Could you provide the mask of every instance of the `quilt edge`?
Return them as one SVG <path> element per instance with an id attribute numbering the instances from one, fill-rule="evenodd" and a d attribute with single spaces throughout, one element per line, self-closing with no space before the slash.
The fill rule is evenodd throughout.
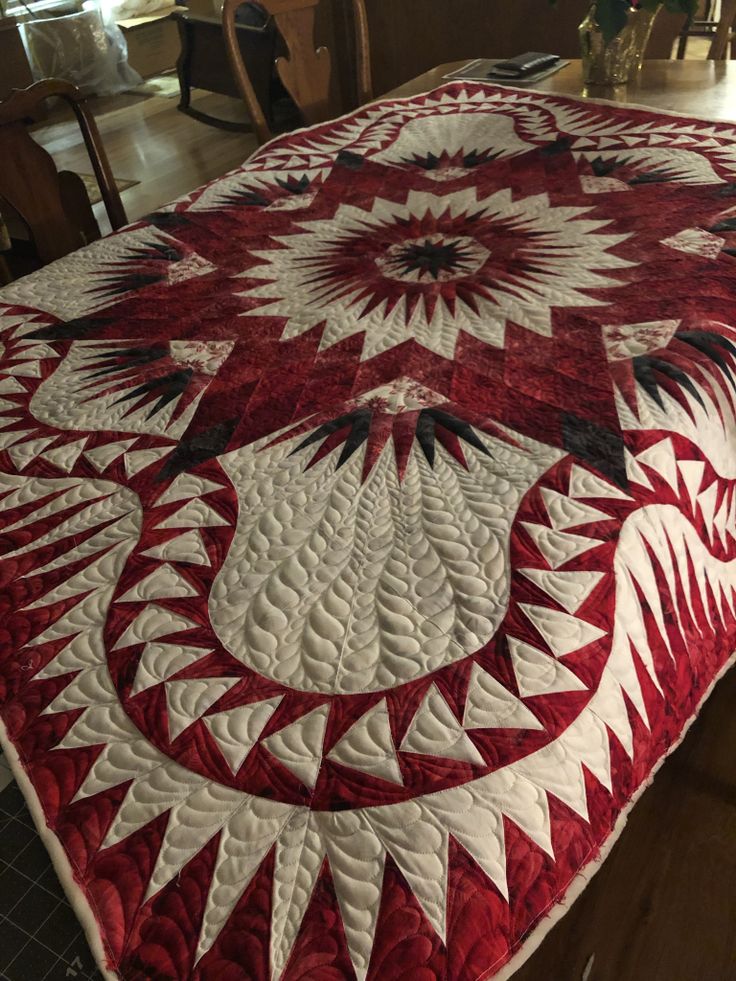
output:
<path id="1" fill-rule="evenodd" d="M 35 787 L 26 772 L 18 751 L 8 735 L 4 720 L 0 717 L 0 746 L 8 762 L 12 774 L 19 786 L 33 820 L 37 832 L 47 852 L 67 898 L 84 932 L 97 967 L 106 981 L 119 981 L 120 975 L 109 967 L 109 958 L 104 946 L 101 929 L 93 909 L 81 886 L 76 882 L 72 865 L 59 839 L 46 822 L 45 814 Z"/>
<path id="2" fill-rule="evenodd" d="M 511 981 L 514 975 L 541 945 L 546 937 L 580 897 L 596 873 L 603 865 L 626 827 L 630 813 L 646 791 L 653 783 L 660 769 L 684 741 L 716 686 L 736 663 L 736 650 L 724 663 L 709 684 L 692 715 L 685 724 L 678 738 L 654 766 L 647 778 L 636 790 L 620 813 L 611 832 L 598 851 L 598 855 L 574 876 L 562 900 L 551 905 L 537 923 L 523 944 L 499 971 L 494 972 L 493 966 L 478 976 L 477 981 Z M 82 889 L 75 880 L 71 863 L 54 831 L 47 825 L 39 797 L 8 734 L 4 721 L 0 715 L 0 745 L 27 804 L 37 831 L 46 849 L 66 895 L 83 929 L 98 968 L 106 981 L 119 981 L 120 976 L 116 969 L 109 968 L 100 926 L 91 905 Z"/>

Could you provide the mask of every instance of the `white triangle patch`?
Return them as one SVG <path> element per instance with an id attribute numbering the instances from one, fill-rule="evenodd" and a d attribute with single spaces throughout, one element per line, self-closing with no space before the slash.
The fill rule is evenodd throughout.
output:
<path id="1" fill-rule="evenodd" d="M 564 530 L 595 522 L 612 520 L 611 516 L 591 506 L 562 494 L 550 488 L 542 488 L 542 494 L 549 517 L 553 527 L 557 530 Z"/>
<path id="2" fill-rule="evenodd" d="M 251 703 L 208 716 L 204 721 L 233 774 L 237 773 L 284 696 L 278 696 L 267 700 Z"/>
<path id="3" fill-rule="evenodd" d="M 145 645 L 137 667 L 135 678 L 131 691 L 131 695 L 135 695 L 160 683 L 167 680 L 175 674 L 212 653 L 211 649 L 158 642 L 153 642 Z"/>
<path id="4" fill-rule="evenodd" d="M 672 440 L 668 437 L 638 454 L 636 458 L 639 463 L 647 466 L 661 476 L 669 485 L 673 491 L 677 492 L 678 483 L 677 466 Z"/>
<path id="5" fill-rule="evenodd" d="M 18 392 L 23 393 L 26 391 L 23 385 L 15 379 L 11 377 L 0 379 L 0 392 L 5 394 Z"/>
<path id="6" fill-rule="evenodd" d="M 137 438 L 116 442 L 111 442 L 84 452 L 84 455 L 96 470 L 101 473 L 135 443 L 137 439 Z"/>
<path id="7" fill-rule="evenodd" d="M 8 453 L 17 469 L 21 471 L 27 466 L 48 446 L 57 438 L 55 437 L 42 437 L 13 445 L 8 449 Z"/>
<path id="8" fill-rule="evenodd" d="M 175 739 L 206 712 L 212 705 L 242 679 L 230 678 L 191 679 L 165 682 L 168 714 L 169 736 L 171 742 Z"/>
<path id="9" fill-rule="evenodd" d="M 180 473 L 172 483 L 161 495 L 156 502 L 157 506 L 174 503 L 178 501 L 204 495 L 222 489 L 222 485 L 198 476 L 186 473 Z"/>
<path id="10" fill-rule="evenodd" d="M 10 360 L 20 360 L 49 358 L 56 358 L 60 357 L 60 353 L 47 344 L 30 344 L 26 344 L 17 349 L 15 353 L 11 355 Z"/>
<path id="11" fill-rule="evenodd" d="M 126 473 L 129 478 L 140 472 L 153 464 L 172 452 L 174 445 L 167 447 L 160 447 L 127 452 L 124 457 L 124 461 Z"/>
<path id="12" fill-rule="evenodd" d="M 186 562 L 196 565 L 210 566 L 210 562 L 208 554 L 200 533 L 196 528 L 159 545 L 153 547 L 143 552 L 143 556 L 173 561 Z"/>
<path id="13" fill-rule="evenodd" d="M 521 696 L 528 697 L 575 691 L 585 690 L 586 686 L 568 669 L 559 661 L 533 646 L 509 636 L 508 641 L 510 654 Z"/>
<path id="14" fill-rule="evenodd" d="M 42 454 L 42 458 L 48 461 L 64 472 L 69 473 L 76 463 L 89 437 L 85 438 L 48 450 Z"/>
<path id="15" fill-rule="evenodd" d="M 606 632 L 587 622 L 563 612 L 539 606 L 520 603 L 520 607 L 542 636 L 556 657 L 563 657 L 581 648 L 606 635 Z"/>
<path id="16" fill-rule="evenodd" d="M 649 490 L 653 490 L 652 485 L 643 469 L 627 448 L 624 452 L 627 476 L 630 480 Z"/>
<path id="17" fill-rule="evenodd" d="M 262 745 L 299 779 L 308 787 L 313 788 L 317 780 L 321 764 L 323 743 L 329 712 L 329 705 L 323 705 L 313 710 L 265 739 Z"/>
<path id="18" fill-rule="evenodd" d="M 327 759 L 391 782 L 404 784 L 391 733 L 387 704 L 385 697 L 355 722 L 327 755 Z"/>
<path id="19" fill-rule="evenodd" d="M 25 430 L 13 430 L 0 433 L 0 450 L 6 450 L 15 443 L 24 438 L 29 436 L 38 430 L 32 429 Z"/>
<path id="20" fill-rule="evenodd" d="M 697 503 L 700 508 L 707 533 L 712 544 L 714 533 L 714 519 L 718 489 L 717 482 L 713 481 L 706 490 L 699 494 L 697 498 Z"/>
<path id="21" fill-rule="evenodd" d="M 553 571 L 527 568 L 519 570 L 524 576 L 536 585 L 569 613 L 574 614 L 580 608 L 603 577 L 603 572 L 585 571 Z"/>
<path id="22" fill-rule="evenodd" d="M 705 469 L 705 465 L 703 461 L 688 460 L 678 461 L 678 467 L 689 496 L 692 507 L 695 508 L 696 501 L 702 482 Z"/>
<path id="23" fill-rule="evenodd" d="M 152 603 L 143 609 L 126 629 L 116 644 L 113 649 L 117 650 L 136 644 L 155 640 L 161 637 L 195 627 L 197 624 L 187 618 Z"/>
<path id="24" fill-rule="evenodd" d="M 175 569 L 167 563 L 164 563 L 130 589 L 122 596 L 118 598 L 118 602 L 140 602 L 157 599 L 176 598 L 183 598 L 198 595 L 197 590 Z"/>
<path id="25" fill-rule="evenodd" d="M 473 665 L 464 712 L 463 725 L 466 729 L 519 729 L 542 730 L 544 727 L 536 717 L 516 696 L 476 663 Z"/>
<path id="26" fill-rule="evenodd" d="M 587 537 L 553 529 L 541 524 L 522 522 L 523 526 L 529 533 L 537 547 L 552 569 L 556 569 L 571 560 L 602 544 L 600 540 L 592 539 Z"/>
<path id="27" fill-rule="evenodd" d="M 8 375 L 41 378 L 40 362 L 36 361 L 31 362 L 20 362 L 16 364 L 4 367 L 2 370 L 4 374 Z"/>
<path id="28" fill-rule="evenodd" d="M 224 526 L 228 525 L 228 521 L 215 512 L 210 505 L 198 498 L 194 498 L 173 514 L 157 525 L 156 529 L 209 527 Z"/>
<path id="29" fill-rule="evenodd" d="M 434 682 L 425 695 L 407 731 L 400 747 L 401 751 L 464 761 L 479 766 L 485 766 L 485 761 L 482 756 L 452 712 L 452 711 Z"/>
<path id="30" fill-rule="evenodd" d="M 601 477 L 591 471 L 585 470 L 577 464 L 573 464 L 571 469 L 568 493 L 571 498 L 596 498 L 622 500 L 630 500 L 632 499 L 615 485 L 606 481 Z"/>

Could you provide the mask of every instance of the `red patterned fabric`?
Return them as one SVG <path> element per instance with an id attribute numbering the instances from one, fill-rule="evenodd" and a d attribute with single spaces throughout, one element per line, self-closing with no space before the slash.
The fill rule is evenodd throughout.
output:
<path id="1" fill-rule="evenodd" d="M 0 695 L 6 747 L 14 747 L 68 865 L 80 911 L 89 905 L 107 965 L 123 979 L 473 980 L 512 968 L 550 923 L 560 901 L 579 891 L 628 806 L 691 719 L 733 651 L 736 517 L 733 293 L 736 282 L 736 127 L 493 87 L 453 84 L 422 97 L 370 106 L 342 120 L 280 138 L 233 174 L 0 293 L 0 583 Z"/>

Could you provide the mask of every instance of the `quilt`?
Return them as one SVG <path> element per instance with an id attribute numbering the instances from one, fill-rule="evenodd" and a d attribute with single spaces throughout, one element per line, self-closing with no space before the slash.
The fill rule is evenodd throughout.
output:
<path id="1" fill-rule="evenodd" d="M 0 293 L 0 696 L 3 743 L 107 977 L 134 981 L 400 981 L 466 981 L 510 975 L 592 874 L 623 824 L 627 810 L 682 735 L 736 647 L 736 330 L 736 127 L 474 83 L 453 83 L 421 97 L 377 103 L 336 121 L 279 138 L 234 172 Z"/>

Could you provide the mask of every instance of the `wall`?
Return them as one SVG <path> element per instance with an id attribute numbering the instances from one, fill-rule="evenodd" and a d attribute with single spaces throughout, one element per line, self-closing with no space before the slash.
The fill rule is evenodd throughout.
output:
<path id="1" fill-rule="evenodd" d="M 577 27 L 588 7 L 588 0 L 558 0 L 554 7 L 546 0 L 365 0 L 368 12 L 375 94 L 379 95 L 441 63 L 479 57 L 506 57 L 532 50 L 550 52 L 569 58 L 579 58 Z M 334 22 L 338 47 L 336 60 L 344 94 L 351 92 L 351 64 L 354 48 L 350 34 L 350 0 L 324 0 Z M 648 57 L 668 58 L 674 40 L 684 22 L 684 17 L 660 12 L 647 53 Z"/>

